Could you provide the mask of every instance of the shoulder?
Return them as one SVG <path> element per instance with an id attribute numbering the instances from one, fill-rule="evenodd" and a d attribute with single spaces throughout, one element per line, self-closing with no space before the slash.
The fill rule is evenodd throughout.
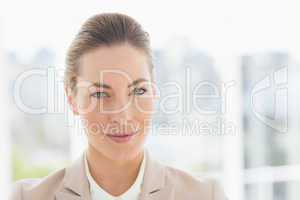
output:
<path id="1" fill-rule="evenodd" d="M 9 200 L 18 200 L 37 199 L 46 199 L 43 197 L 47 196 L 50 200 L 54 193 L 60 186 L 64 177 L 65 172 L 65 168 L 53 172 L 44 178 L 36 179 L 24 179 L 17 181 L 12 185 L 12 189 L 10 195 Z"/>
<path id="2" fill-rule="evenodd" d="M 185 171 L 168 166 L 165 166 L 166 182 L 168 184 L 169 184 L 173 185 L 175 196 L 180 197 L 179 199 L 194 199 L 198 197 L 202 199 L 217 200 L 227 200 L 227 199 L 219 181 L 217 179 L 205 177 L 196 177 Z"/>

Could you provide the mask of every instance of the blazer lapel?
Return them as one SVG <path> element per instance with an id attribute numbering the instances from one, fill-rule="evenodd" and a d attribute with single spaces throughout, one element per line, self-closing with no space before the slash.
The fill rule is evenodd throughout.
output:
<path id="1" fill-rule="evenodd" d="M 91 200 L 91 199 L 88 180 L 85 173 L 84 157 L 84 153 L 80 158 L 76 160 L 73 164 L 65 169 L 65 176 L 62 183 L 62 188 L 55 194 L 56 200 Z"/>
<path id="2" fill-rule="evenodd" d="M 64 192 L 58 192 L 55 196 L 56 200 L 84 200 L 84 198 L 82 198 L 82 197 L 75 194 Z"/>
<path id="3" fill-rule="evenodd" d="M 139 200 L 174 200 L 173 192 L 173 188 L 171 184 L 167 184 L 165 179 L 166 177 L 166 171 L 165 167 L 160 163 L 154 159 L 152 157 L 147 149 L 145 149 L 145 153 L 146 159 L 144 177 L 141 189 L 140 196 Z M 64 176 L 62 187 L 55 195 L 56 200 L 91 200 L 91 197 L 89 187 L 89 183 L 85 173 L 84 156 L 83 155 L 78 159 L 69 167 L 65 169 L 65 178 Z"/>
<path id="4" fill-rule="evenodd" d="M 170 200 L 174 199 L 173 194 L 173 189 L 172 185 L 167 184 L 165 178 L 166 180 L 166 171 L 165 166 L 164 166 L 160 163 L 154 159 L 152 157 L 147 149 L 145 149 L 146 153 L 146 162 L 144 178 L 141 191 L 140 200 Z"/>

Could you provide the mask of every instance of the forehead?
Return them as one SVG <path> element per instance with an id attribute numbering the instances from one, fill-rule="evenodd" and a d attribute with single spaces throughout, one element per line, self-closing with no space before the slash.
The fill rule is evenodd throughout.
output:
<path id="1" fill-rule="evenodd" d="M 118 45 L 107 47 L 100 47 L 85 54 L 84 54 L 80 60 L 80 70 L 79 75 L 82 79 L 93 82 L 103 82 L 112 86 L 126 83 L 130 83 L 134 80 L 141 78 L 149 79 L 149 68 L 146 55 L 141 51 L 127 44 L 122 45 Z"/>

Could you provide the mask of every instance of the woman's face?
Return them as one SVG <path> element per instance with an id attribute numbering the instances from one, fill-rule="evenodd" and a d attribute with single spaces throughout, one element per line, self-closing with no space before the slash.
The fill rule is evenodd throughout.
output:
<path id="1" fill-rule="evenodd" d="M 151 120 L 153 110 L 155 91 L 148 65 L 146 54 L 128 44 L 121 44 L 108 47 L 100 47 L 83 55 L 80 61 L 80 71 L 77 80 L 77 92 L 75 98 L 71 98 L 73 113 L 80 115 L 86 129 L 89 147 L 109 158 L 115 160 L 128 160 L 134 158 L 142 150 Z"/>

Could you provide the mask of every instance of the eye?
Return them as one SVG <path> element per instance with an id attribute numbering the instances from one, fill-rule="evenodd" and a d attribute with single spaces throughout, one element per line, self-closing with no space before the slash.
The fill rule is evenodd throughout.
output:
<path id="1" fill-rule="evenodd" d="M 134 88 L 133 93 L 134 91 L 134 94 L 138 95 L 142 95 L 147 92 L 147 89 L 143 88 Z"/>
<path id="2" fill-rule="evenodd" d="M 97 98 L 109 97 L 109 94 L 105 92 L 96 92 L 91 95 L 91 96 Z"/>

